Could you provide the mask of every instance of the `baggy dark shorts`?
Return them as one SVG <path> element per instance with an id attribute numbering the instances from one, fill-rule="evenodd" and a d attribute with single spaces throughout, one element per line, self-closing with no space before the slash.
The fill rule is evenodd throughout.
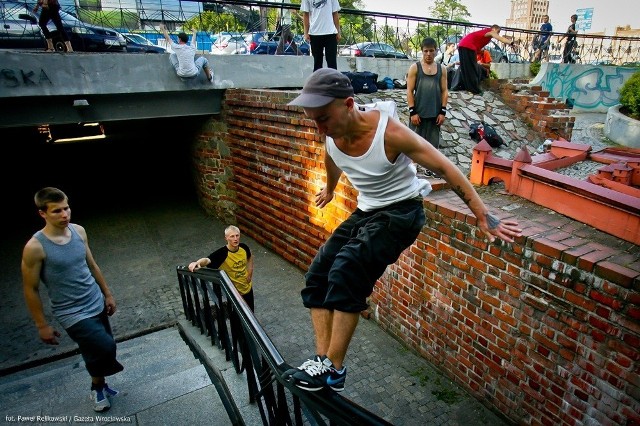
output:
<path id="1" fill-rule="evenodd" d="M 69 336 L 77 343 L 89 374 L 93 377 L 101 377 L 113 375 L 125 369 L 116 359 L 116 343 L 112 333 L 107 313 L 105 308 L 100 314 L 90 318 L 82 320 L 66 329 Z"/>
<path id="2" fill-rule="evenodd" d="M 355 313 L 365 310 L 368 306 L 366 300 L 372 292 L 375 284 L 388 265 L 395 263 L 403 251 L 413 243 L 421 231 L 426 221 L 422 196 L 399 202 L 378 210 L 367 212 L 357 209 L 336 230 L 319 250 L 305 275 L 306 286 L 301 292 L 304 306 L 308 308 L 320 308 Z"/>

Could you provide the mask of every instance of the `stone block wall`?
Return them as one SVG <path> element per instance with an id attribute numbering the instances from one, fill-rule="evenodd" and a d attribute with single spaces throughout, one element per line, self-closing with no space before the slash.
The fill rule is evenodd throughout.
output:
<path id="1" fill-rule="evenodd" d="M 503 218 L 517 217 L 525 233 L 512 244 L 487 242 L 475 227 L 475 219 L 460 199 L 449 190 L 436 191 L 424 201 L 428 221 L 418 239 L 380 279 L 370 299 L 371 319 L 468 389 L 471 393 L 515 422 L 529 425 L 640 424 L 640 249 L 516 197 L 479 189 L 488 207 Z M 227 222 L 239 224 L 242 231 L 305 271 L 318 248 L 336 226 L 355 208 L 355 192 L 346 179 L 339 184 L 333 202 L 321 211 L 314 206 L 315 195 L 324 184 L 323 143 L 314 126 L 298 109 L 285 106 L 295 93 L 266 90 L 227 90 L 222 117 L 212 120 L 194 145 L 195 176 L 204 209 Z"/>

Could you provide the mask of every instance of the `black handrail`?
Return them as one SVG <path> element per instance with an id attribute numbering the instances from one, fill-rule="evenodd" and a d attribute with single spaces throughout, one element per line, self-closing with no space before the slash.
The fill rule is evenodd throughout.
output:
<path id="1" fill-rule="evenodd" d="M 264 425 L 300 425 L 304 424 L 323 425 L 392 425 L 385 420 L 329 389 L 316 392 L 307 392 L 288 382 L 282 375 L 292 367 L 283 358 L 224 271 L 209 269 L 200 269 L 191 273 L 185 266 L 177 266 L 177 275 L 186 319 L 211 338 L 211 344 L 224 351 L 227 361 L 231 361 L 238 374 L 246 373 L 250 403 L 256 403 Z M 237 414 L 234 404 L 229 402 L 225 405 L 232 421 Z M 230 395 L 221 395 L 222 401 L 227 401 Z M 216 386 L 219 392 L 226 386 Z"/>

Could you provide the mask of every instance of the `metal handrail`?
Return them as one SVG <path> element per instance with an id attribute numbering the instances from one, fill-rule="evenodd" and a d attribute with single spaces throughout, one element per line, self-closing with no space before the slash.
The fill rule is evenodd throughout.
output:
<path id="1" fill-rule="evenodd" d="M 186 319 L 208 336 L 212 345 L 224 351 L 226 360 L 232 362 L 237 374 L 245 373 L 250 403 L 256 403 L 264 425 L 300 425 L 304 424 L 325 425 L 392 425 L 368 410 L 328 389 L 317 392 L 303 391 L 282 377 L 286 371 L 292 368 L 281 355 L 224 271 L 203 268 L 193 272 L 184 266 L 177 266 L 178 281 Z M 231 420 L 239 416 L 230 395 L 220 395 Z M 218 383 L 215 388 L 221 393 L 227 387 Z M 211 372 L 212 383 L 217 377 Z"/>
<path id="2" fill-rule="evenodd" d="M 136 1 L 136 10 L 119 7 L 103 7 L 99 10 L 78 7 L 74 1 L 72 6 L 63 6 L 68 2 L 62 1 L 63 9 L 91 23 L 129 32 L 140 32 L 155 42 L 160 35 L 159 24 L 164 23 L 173 31 L 186 24 L 203 30 L 198 37 L 198 43 L 203 50 L 211 49 L 212 40 L 207 35 L 229 30 L 244 34 L 256 31 L 276 31 L 282 22 L 282 11 L 290 11 L 292 33 L 302 34 L 302 21 L 296 4 L 273 2 L 230 0 L 211 1 L 203 0 L 179 0 L 177 9 L 174 2 L 169 5 L 163 4 L 162 0 L 148 3 L 144 0 Z M 409 15 L 342 9 L 340 13 L 342 34 L 341 45 L 349 45 L 364 41 L 370 41 L 386 43 L 414 58 L 419 55 L 421 41 L 425 37 L 433 37 L 441 45 L 449 37 L 457 35 L 462 36 L 473 30 L 493 24 L 461 22 Z M 606 36 L 590 34 L 577 34 L 576 56 L 581 63 L 610 63 L 620 65 L 627 63 L 640 63 L 640 37 Z M 502 34 L 518 41 L 514 48 L 498 43 L 508 60 L 506 53 L 514 52 L 529 60 L 533 59 L 533 39 L 541 31 L 504 27 Z M 551 32 L 550 55 L 560 55 L 563 47 L 557 40 L 564 32 Z M 17 0 L 31 5 L 32 1 Z"/>

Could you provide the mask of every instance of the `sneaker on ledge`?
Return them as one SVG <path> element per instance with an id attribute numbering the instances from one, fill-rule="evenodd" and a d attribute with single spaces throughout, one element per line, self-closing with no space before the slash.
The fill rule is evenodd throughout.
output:
<path id="1" fill-rule="evenodd" d="M 94 405 L 93 409 L 97 412 L 101 412 L 107 410 L 111 406 L 106 394 L 103 389 L 96 390 L 92 388 L 91 392 L 90 397 Z"/>
<path id="2" fill-rule="evenodd" d="M 327 387 L 337 392 L 344 391 L 344 384 L 346 376 L 346 367 L 339 371 L 335 369 L 330 359 L 325 356 L 321 357 L 317 355 L 314 358 L 306 361 L 299 367 L 290 373 L 290 378 L 296 386 L 302 389 L 312 391 L 317 391 Z"/>
<path id="3" fill-rule="evenodd" d="M 107 383 L 105 383 L 103 389 L 104 394 L 109 398 L 117 396 L 119 393 L 120 392 L 116 390 L 109 387 Z"/>

